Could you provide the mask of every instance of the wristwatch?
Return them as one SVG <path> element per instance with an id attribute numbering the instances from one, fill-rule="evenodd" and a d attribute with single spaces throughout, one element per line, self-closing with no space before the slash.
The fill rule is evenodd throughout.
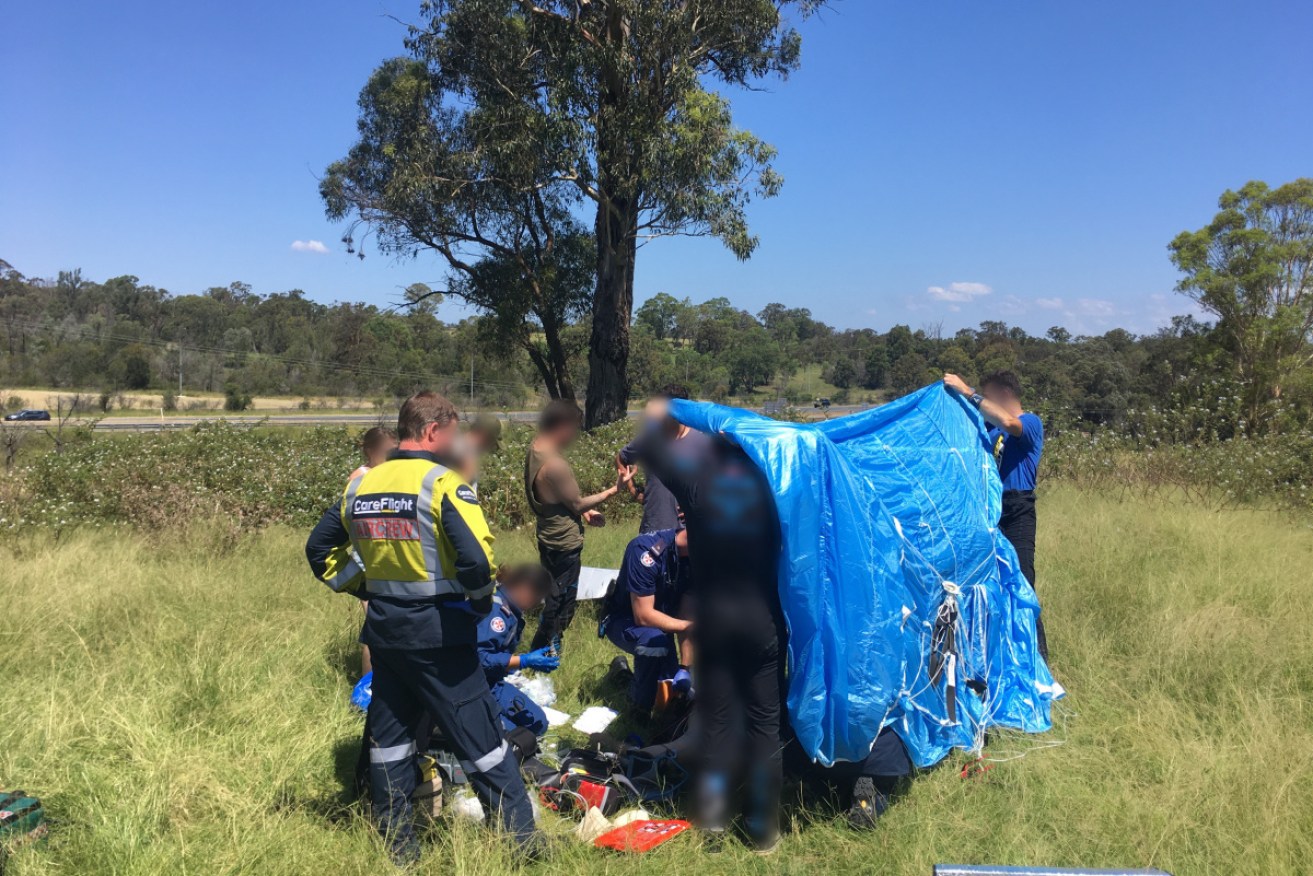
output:
<path id="1" fill-rule="evenodd" d="M 973 392 L 969 397 L 972 404 L 977 408 L 979 408 L 984 400 L 984 398 L 979 392 Z"/>

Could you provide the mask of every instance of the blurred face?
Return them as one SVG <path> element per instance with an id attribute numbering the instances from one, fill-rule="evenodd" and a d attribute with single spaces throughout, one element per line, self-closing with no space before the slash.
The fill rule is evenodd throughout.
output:
<path id="1" fill-rule="evenodd" d="M 470 444 L 474 451 L 481 454 L 491 452 L 492 448 L 492 437 L 487 433 L 477 429 L 471 429 L 468 433 L 468 437 Z"/>
<path id="2" fill-rule="evenodd" d="M 659 423 L 664 433 L 672 437 L 679 433 L 681 425 L 669 415 L 669 400 L 664 398 L 653 398 L 648 401 L 644 408 L 644 418 L 649 421 Z"/>
<path id="3" fill-rule="evenodd" d="M 520 611 L 525 612 L 535 608 L 541 604 L 542 600 L 536 587 L 531 582 L 521 581 L 512 584 L 505 589 L 506 594 L 509 599 Z"/>
<path id="4" fill-rule="evenodd" d="M 421 444 L 425 450 L 440 455 L 448 455 L 452 449 L 459 435 L 459 426 L 457 420 L 453 420 L 444 425 L 432 422 L 425 425 L 421 434 Z"/>
<path id="5" fill-rule="evenodd" d="M 394 439 L 388 439 L 379 442 L 376 446 L 365 453 L 368 466 L 375 467 L 383 463 L 388 457 L 391 451 L 397 447 L 399 442 Z"/>
<path id="6" fill-rule="evenodd" d="M 981 389 L 981 394 L 988 400 L 1008 410 L 1019 407 L 1019 399 L 1008 389 L 998 384 L 990 383 L 984 385 Z"/>
<path id="7" fill-rule="evenodd" d="M 567 447 L 574 443 L 579 435 L 580 429 L 578 425 L 572 424 L 562 424 L 552 431 L 552 439 L 559 447 Z"/>

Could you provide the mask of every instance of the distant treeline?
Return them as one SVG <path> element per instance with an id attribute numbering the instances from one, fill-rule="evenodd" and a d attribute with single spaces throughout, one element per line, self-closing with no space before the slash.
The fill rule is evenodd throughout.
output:
<path id="1" fill-rule="evenodd" d="M 117 392 L 149 390 L 169 394 L 182 391 L 226 392 L 237 400 L 257 394 L 378 401 L 383 406 L 418 387 L 435 386 L 465 401 L 473 365 L 476 402 L 508 408 L 537 402 L 542 384 L 525 349 L 495 342 L 495 327 L 479 316 L 451 325 L 438 320 L 429 306 L 386 308 L 357 303 L 319 304 L 297 290 L 260 296 L 242 283 L 177 296 L 128 276 L 93 283 L 76 271 L 61 272 L 55 280 L 28 278 L 0 261 L 0 384 Z M 835 403 L 877 401 L 915 389 L 952 370 L 974 380 L 996 369 L 1015 369 L 1027 385 L 1029 403 L 1063 425 L 1171 432 L 1171 437 L 1226 437 L 1249 428 L 1250 416 L 1223 339 L 1212 327 L 1185 316 L 1153 335 L 1137 336 L 1120 329 L 1095 337 L 1075 337 L 1059 326 L 1039 338 L 995 320 L 948 335 L 898 324 L 884 333 L 868 329 L 841 331 L 812 318 L 809 310 L 772 303 L 753 316 L 722 297 L 697 304 L 660 293 L 637 309 L 631 330 L 630 381 L 635 398 L 673 381 L 685 384 L 700 398 L 754 402 L 780 397 L 809 408 L 816 395 L 828 393 Z M 1280 401 L 1282 422 L 1307 423 L 1307 382 L 1295 382 Z M 581 322 L 564 332 L 574 375 L 586 375 L 588 326 Z M 803 371 L 820 377 L 819 382 L 793 379 Z"/>

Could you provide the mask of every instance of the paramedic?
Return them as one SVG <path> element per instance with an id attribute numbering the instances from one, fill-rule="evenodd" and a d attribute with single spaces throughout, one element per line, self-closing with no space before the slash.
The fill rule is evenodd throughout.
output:
<path id="1" fill-rule="evenodd" d="M 634 670 L 628 697 L 639 712 L 650 712 L 654 704 L 659 680 L 675 678 L 676 686 L 691 687 L 687 635 L 692 627 L 684 607 L 688 578 L 688 533 L 674 528 L 635 536 L 626 548 L 615 588 L 603 610 L 605 614 L 600 631 L 616 646 L 634 656 Z M 683 660 L 676 648 L 676 636 L 680 641 Z"/>
<path id="2" fill-rule="evenodd" d="M 551 575 L 542 567 L 535 564 L 498 569 L 498 590 L 494 593 L 492 610 L 478 624 L 478 646 L 479 660 L 493 697 L 500 707 L 500 719 L 504 731 L 509 732 L 519 728 L 529 729 L 535 736 L 542 736 L 548 728 L 548 721 L 542 707 L 520 689 L 505 680 L 508 675 L 521 669 L 550 672 L 560 667 L 560 658 L 549 654 L 546 648 L 520 655 L 515 654 L 522 634 L 524 612 L 540 606 L 552 585 Z"/>
<path id="3" fill-rule="evenodd" d="M 370 731 L 370 779 L 373 817 L 395 860 L 408 863 L 419 858 L 411 799 L 417 781 L 416 734 L 427 711 L 455 750 L 485 808 L 500 813 L 502 826 L 533 853 L 537 852 L 532 809 L 516 763 L 502 735 L 496 702 L 492 699 L 475 649 L 478 619 L 490 611 L 493 588 L 492 537 L 471 488 L 439 461 L 448 455 L 458 431 L 457 412 L 448 400 L 434 392 L 419 392 L 403 403 L 398 420 L 399 447 L 386 462 L 351 481 L 335 514 L 326 511 L 306 551 L 317 576 L 332 586 L 350 570 L 337 568 L 333 561 L 351 547 L 365 568 L 363 593 L 369 600 L 361 641 L 370 646 L 374 669 L 368 720 Z"/>

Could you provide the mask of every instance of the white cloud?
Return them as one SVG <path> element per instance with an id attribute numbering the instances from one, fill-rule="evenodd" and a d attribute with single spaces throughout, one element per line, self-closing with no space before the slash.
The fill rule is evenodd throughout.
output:
<path id="1" fill-rule="evenodd" d="M 1104 299 L 1082 298 L 1077 300 L 1076 305 L 1067 312 L 1072 315 L 1077 316 L 1095 317 L 1107 319 L 1117 315 L 1117 310 L 1113 302 Z"/>
<path id="2" fill-rule="evenodd" d="M 298 252 L 309 252 L 319 254 L 326 254 L 330 251 L 323 242 L 316 240 L 295 240 L 291 245 L 292 250 Z"/>
<path id="3" fill-rule="evenodd" d="M 952 282 L 947 287 L 937 286 L 931 286 L 926 289 L 927 293 L 933 300 L 959 304 L 970 302 L 979 297 L 989 295 L 993 291 L 991 287 L 983 283 L 975 282 Z"/>
<path id="4" fill-rule="evenodd" d="M 1064 306 L 1063 298 L 1039 298 L 1035 300 L 1035 304 L 1040 308 L 1046 310 L 1062 310 Z"/>

